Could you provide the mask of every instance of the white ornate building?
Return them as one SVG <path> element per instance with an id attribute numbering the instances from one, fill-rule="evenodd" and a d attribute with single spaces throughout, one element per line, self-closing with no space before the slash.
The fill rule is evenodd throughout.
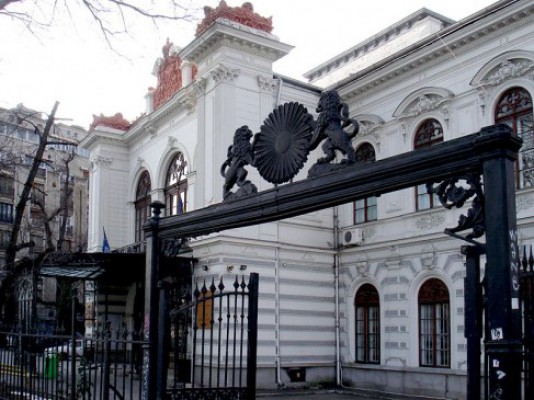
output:
<path id="1" fill-rule="evenodd" d="M 185 212 L 221 202 L 223 180 L 219 172 L 235 129 L 246 124 L 255 133 L 274 106 L 291 101 L 301 102 L 313 113 L 322 88 L 336 89 L 349 106 L 351 116 L 360 121 L 361 132 L 352 140 L 359 162 L 370 162 L 479 131 L 482 127 L 500 122 L 509 124 L 524 140 L 517 172 L 518 229 L 522 246 L 534 240 L 533 142 L 534 50 L 534 4 L 531 0 L 501 1 L 456 23 L 424 8 L 307 73 L 308 84 L 273 73 L 272 64 L 292 49 L 270 33 L 271 21 L 254 14 L 249 4 L 230 9 L 223 3 L 204 18 L 195 39 L 182 50 L 166 44 L 163 58 L 156 64 L 159 86 L 147 95 L 147 114 L 130 125 L 97 124 L 81 145 L 91 151 L 90 221 L 89 248 L 95 252 L 101 247 L 104 226 L 113 249 L 144 240 L 141 228 L 150 201 L 159 200 L 166 204 L 166 215 Z M 464 258 L 459 251 L 463 243 L 442 233 L 445 228 L 454 227 L 462 210 L 445 210 L 422 188 L 413 188 L 290 219 L 198 238 L 190 243 L 198 262 L 194 268 L 194 279 L 201 280 L 242 273 L 259 272 L 260 278 L 258 384 L 262 387 L 299 384 L 291 381 L 304 379 L 308 385 L 336 381 L 351 387 L 458 399 L 465 398 L 466 362 L 466 341 L 464 337 Z M 271 187 L 251 168 L 248 177 L 261 190 Z M 295 179 L 305 179 L 305 170 Z"/>

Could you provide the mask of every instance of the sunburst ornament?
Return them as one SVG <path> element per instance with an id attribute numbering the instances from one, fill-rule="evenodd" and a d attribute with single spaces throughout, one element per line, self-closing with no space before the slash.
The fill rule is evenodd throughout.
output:
<path id="1" fill-rule="evenodd" d="M 262 177 L 270 183 L 277 184 L 289 181 L 297 174 L 307 160 L 309 149 L 309 144 L 312 137 L 313 118 L 302 104 L 291 102 L 278 106 L 265 120 L 254 140 L 253 146 L 255 165 Z"/>

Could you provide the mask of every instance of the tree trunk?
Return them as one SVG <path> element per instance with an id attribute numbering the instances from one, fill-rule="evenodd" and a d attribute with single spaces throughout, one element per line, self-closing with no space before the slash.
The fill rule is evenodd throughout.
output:
<path id="1" fill-rule="evenodd" d="M 21 194 L 15 208 L 14 219 L 13 225 L 9 242 L 6 251 L 6 265 L 5 267 L 7 271 L 12 271 L 15 263 L 17 252 L 22 248 L 27 246 L 28 244 L 21 246 L 17 244 L 21 228 L 24 213 L 30 196 L 34 181 L 36 175 L 44 154 L 45 148 L 47 144 L 49 135 L 54 123 L 56 112 L 60 103 L 56 102 L 50 114 L 47 119 L 44 130 L 41 134 L 36 127 L 35 133 L 39 135 L 39 144 L 28 175 Z"/>

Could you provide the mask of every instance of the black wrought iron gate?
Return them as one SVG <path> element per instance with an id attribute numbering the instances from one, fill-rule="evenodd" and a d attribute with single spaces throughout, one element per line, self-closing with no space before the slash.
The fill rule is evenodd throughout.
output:
<path id="1" fill-rule="evenodd" d="M 251 400 L 255 398 L 257 326 L 258 306 L 258 292 L 259 276 L 252 272 L 247 283 L 244 276 L 238 277 L 232 282 L 224 282 L 222 277 L 219 282 L 204 283 L 195 289 L 191 300 L 168 313 L 170 328 L 161 330 L 171 334 L 164 342 L 167 348 L 159 357 L 169 356 L 169 370 L 164 369 L 159 374 L 160 384 L 165 384 L 165 375 L 168 370 L 166 395 L 167 399 L 238 399 Z"/>

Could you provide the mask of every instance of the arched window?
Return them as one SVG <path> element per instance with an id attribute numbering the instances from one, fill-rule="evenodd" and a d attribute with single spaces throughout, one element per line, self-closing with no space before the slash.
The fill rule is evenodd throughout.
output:
<path id="1" fill-rule="evenodd" d="M 505 124 L 511 127 L 516 135 L 523 139 L 523 145 L 520 151 L 520 156 L 518 162 L 517 187 L 529 187 L 534 186 L 534 143 L 533 120 L 533 111 L 532 98 L 528 91 L 519 87 L 514 87 L 509 89 L 500 97 L 495 110 L 495 122 Z"/>
<path id="2" fill-rule="evenodd" d="M 428 147 L 443 141 L 443 129 L 439 121 L 432 119 L 427 119 L 418 126 L 414 139 L 414 149 L 418 149 Z M 438 205 L 439 200 L 435 194 L 433 195 L 428 194 L 425 183 L 416 187 L 416 210 L 421 210 L 430 209 Z"/>
<path id="3" fill-rule="evenodd" d="M 150 216 L 151 190 L 151 182 L 150 177 L 147 171 L 144 171 L 141 175 L 137 186 L 135 204 L 135 241 L 140 242 L 144 240 L 144 233 L 142 228 Z"/>
<path id="4" fill-rule="evenodd" d="M 355 298 L 355 326 L 356 330 L 355 335 L 356 362 L 361 363 L 379 363 L 380 359 L 380 323 L 379 300 L 378 292 L 372 284 L 364 284 L 359 289 Z"/>
<path id="5" fill-rule="evenodd" d="M 354 224 L 364 223 L 365 222 L 377 220 L 377 205 L 376 196 L 371 196 L 366 198 L 357 200 L 354 203 L 354 210 L 353 214 Z M 368 143 L 363 143 L 356 149 L 355 154 L 357 163 L 367 163 L 376 161 L 376 156 L 374 147 Z"/>
<path id="6" fill-rule="evenodd" d="M 419 357 L 421 366 L 436 367 L 450 367 L 450 315 L 449 294 L 446 285 L 439 279 L 433 278 L 426 281 L 420 288 L 418 297 L 419 315 Z"/>
<path id="7" fill-rule="evenodd" d="M 166 216 L 174 215 L 178 215 L 186 212 L 187 198 L 187 182 L 186 178 L 187 170 L 187 164 L 182 153 L 177 153 L 172 160 L 169 167 L 166 178 L 165 194 L 166 204 Z"/>

